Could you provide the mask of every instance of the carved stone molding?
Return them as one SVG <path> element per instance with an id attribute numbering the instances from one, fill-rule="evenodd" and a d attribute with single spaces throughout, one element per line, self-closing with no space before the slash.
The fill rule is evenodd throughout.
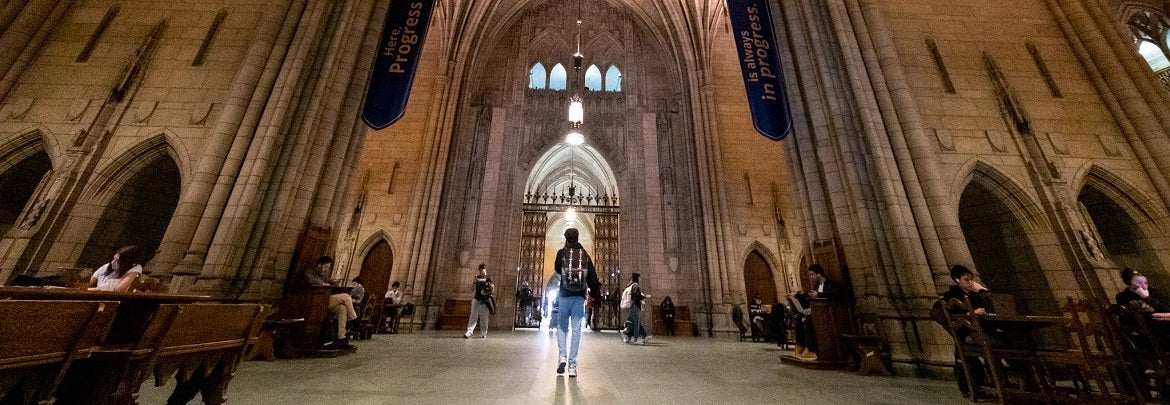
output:
<path id="1" fill-rule="evenodd" d="M 30 109 L 34 100 L 33 98 L 16 98 L 11 101 L 0 108 L 0 120 L 15 119 L 23 119 Z"/>
<path id="2" fill-rule="evenodd" d="M 940 151 L 949 152 L 954 152 L 956 149 L 953 138 L 948 132 L 944 130 L 940 130 L 936 128 L 932 128 L 931 131 L 933 133 Z"/>
<path id="3" fill-rule="evenodd" d="M 209 116 L 214 104 L 215 103 L 202 103 L 197 105 L 192 109 L 189 123 L 193 125 L 203 125 Z"/>

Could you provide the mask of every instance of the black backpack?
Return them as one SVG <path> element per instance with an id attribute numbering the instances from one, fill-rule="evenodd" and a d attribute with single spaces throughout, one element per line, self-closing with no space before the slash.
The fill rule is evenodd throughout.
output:
<path id="1" fill-rule="evenodd" d="M 585 262 L 588 258 L 583 248 L 566 248 L 562 257 L 562 274 L 560 288 L 563 292 L 574 293 L 582 293 L 586 291 L 587 287 L 587 270 Z"/>

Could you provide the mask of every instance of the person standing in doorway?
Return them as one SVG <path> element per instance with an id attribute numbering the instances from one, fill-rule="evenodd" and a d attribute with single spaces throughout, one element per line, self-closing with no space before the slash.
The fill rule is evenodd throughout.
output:
<path id="1" fill-rule="evenodd" d="M 640 287 L 640 273 L 633 273 L 631 279 L 630 290 L 631 306 L 628 311 L 627 329 L 622 331 L 623 342 L 633 343 L 637 343 L 640 336 L 643 344 L 650 337 L 646 332 L 642 325 L 641 318 L 641 313 L 644 300 L 651 297 L 651 295 L 643 293 Z"/>
<path id="2" fill-rule="evenodd" d="M 493 294 L 494 286 L 490 277 L 488 277 L 486 264 L 481 263 L 478 267 L 477 274 L 474 283 L 475 294 L 471 304 L 472 308 L 467 330 L 463 338 L 470 338 L 478 324 L 480 328 L 481 334 L 480 338 L 486 338 L 487 332 L 489 328 L 489 321 L 490 315 L 494 312 L 493 307 Z"/>
<path id="3" fill-rule="evenodd" d="M 555 272 L 560 275 L 559 292 L 557 299 L 558 309 L 556 322 L 557 326 L 558 360 L 557 374 L 568 372 L 569 377 L 577 377 L 577 355 L 579 350 L 582 324 L 585 317 L 585 298 L 587 294 L 597 300 L 600 286 L 592 260 L 578 240 L 579 232 L 574 228 L 569 228 L 564 231 L 565 246 L 557 252 L 554 266 Z M 570 334 L 572 341 L 568 341 Z"/>

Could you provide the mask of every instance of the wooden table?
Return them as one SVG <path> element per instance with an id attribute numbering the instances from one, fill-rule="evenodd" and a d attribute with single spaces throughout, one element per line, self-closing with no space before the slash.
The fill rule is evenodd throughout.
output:
<path id="1" fill-rule="evenodd" d="M 1006 336 L 1011 347 L 1014 348 L 1034 351 L 1038 349 L 1034 333 L 1039 330 L 1064 324 L 1065 318 L 1058 316 L 1038 316 L 985 314 L 979 316 L 980 324 L 987 335 L 992 335 L 996 331 L 1003 331 L 1002 335 Z"/>

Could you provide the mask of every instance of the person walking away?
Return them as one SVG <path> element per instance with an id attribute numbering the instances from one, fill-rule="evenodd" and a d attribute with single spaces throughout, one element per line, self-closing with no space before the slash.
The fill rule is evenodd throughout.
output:
<path id="1" fill-rule="evenodd" d="M 640 273 L 632 273 L 630 288 L 631 307 L 629 308 L 627 322 L 627 329 L 622 332 L 623 342 L 636 343 L 641 336 L 643 345 L 650 336 L 646 332 L 642 325 L 641 318 L 642 305 L 644 300 L 651 297 L 651 295 L 643 293 L 640 287 Z"/>
<path id="2" fill-rule="evenodd" d="M 579 232 L 574 228 L 569 228 L 564 231 L 565 245 L 558 252 L 554 264 L 555 273 L 560 275 L 559 292 L 557 298 L 557 327 L 558 361 L 557 374 L 563 374 L 567 370 L 569 377 L 577 377 L 577 356 L 579 351 L 582 325 L 585 314 L 585 296 L 589 295 L 598 300 L 600 286 L 592 260 L 578 240 Z"/>
<path id="3" fill-rule="evenodd" d="M 494 301 L 493 294 L 494 286 L 490 277 L 487 276 L 487 269 L 486 264 L 481 263 L 478 267 L 477 274 L 474 284 L 474 298 L 472 301 L 472 308 L 467 330 L 464 336 L 465 339 L 471 337 L 477 325 L 480 327 L 481 334 L 480 338 L 486 338 L 487 332 L 489 328 L 489 320 L 490 316 L 494 311 Z"/>

